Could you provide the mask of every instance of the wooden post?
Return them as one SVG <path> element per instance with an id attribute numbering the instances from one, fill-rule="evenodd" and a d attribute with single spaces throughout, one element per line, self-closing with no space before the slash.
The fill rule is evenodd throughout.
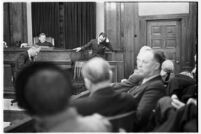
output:
<path id="1" fill-rule="evenodd" d="M 27 11 L 27 28 L 28 40 L 28 44 L 31 45 L 33 44 L 33 40 L 32 27 L 32 17 L 31 6 L 31 2 L 27 2 L 26 4 L 27 8 L 26 7 Z"/>

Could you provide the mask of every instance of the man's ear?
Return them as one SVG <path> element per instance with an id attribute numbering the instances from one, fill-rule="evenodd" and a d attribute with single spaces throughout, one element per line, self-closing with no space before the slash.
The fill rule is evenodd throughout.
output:
<path id="1" fill-rule="evenodd" d="M 155 69 L 158 70 L 160 69 L 160 63 L 157 62 L 155 65 Z"/>
<path id="2" fill-rule="evenodd" d="M 90 90 L 91 85 L 91 81 L 89 79 L 85 78 L 84 79 L 85 85 L 88 90 Z"/>

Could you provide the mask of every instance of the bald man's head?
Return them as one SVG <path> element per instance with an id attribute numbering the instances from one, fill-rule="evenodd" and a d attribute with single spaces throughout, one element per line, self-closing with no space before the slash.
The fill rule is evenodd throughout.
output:
<path id="1" fill-rule="evenodd" d="M 103 59 L 98 57 L 97 57 L 95 58 L 94 58 L 90 60 L 83 66 L 82 73 L 83 77 L 88 79 L 89 80 L 94 84 L 96 84 L 100 82 L 109 81 L 111 78 L 111 71 L 109 63 Z"/>

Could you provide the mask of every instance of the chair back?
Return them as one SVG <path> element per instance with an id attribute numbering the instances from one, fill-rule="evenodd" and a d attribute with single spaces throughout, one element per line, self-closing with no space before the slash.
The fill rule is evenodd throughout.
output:
<path id="1" fill-rule="evenodd" d="M 85 61 L 76 61 L 75 64 L 74 71 L 74 75 L 73 79 L 76 81 L 82 81 L 83 80 L 81 72 L 82 70 L 83 64 L 84 66 Z"/>
<path id="2" fill-rule="evenodd" d="M 127 132 L 133 132 L 134 124 L 134 115 L 135 111 L 130 111 L 132 112 L 129 112 L 113 116 L 109 117 L 106 117 L 111 123 L 113 127 L 112 131 L 115 132 L 119 132 L 120 129 L 122 129 L 126 131 Z"/>
<path id="3" fill-rule="evenodd" d="M 54 38 L 50 37 L 46 37 L 46 41 L 52 43 L 53 45 L 54 47 L 55 45 L 55 43 Z M 39 37 L 34 37 L 33 40 L 33 44 L 35 44 L 39 42 Z"/>

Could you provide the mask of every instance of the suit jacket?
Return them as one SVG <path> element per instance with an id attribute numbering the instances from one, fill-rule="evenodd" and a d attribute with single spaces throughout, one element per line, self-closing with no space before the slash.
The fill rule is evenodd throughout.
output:
<path id="1" fill-rule="evenodd" d="M 98 113 L 105 116 L 111 116 L 116 115 L 122 113 L 128 112 L 134 110 L 135 110 L 136 106 L 135 100 L 133 98 L 130 94 L 125 93 L 121 93 L 115 92 L 113 88 L 111 87 L 105 87 L 107 88 L 100 89 L 91 94 L 86 98 L 82 98 L 75 100 L 72 103 L 71 101 L 72 106 L 76 107 L 78 111 L 81 115 L 90 115 L 94 113 Z"/>
<path id="2" fill-rule="evenodd" d="M 40 42 L 36 43 L 37 45 L 42 46 L 46 46 L 53 47 L 53 44 L 49 42 L 45 41 L 46 42 L 42 43 L 39 41 Z"/>
<path id="3" fill-rule="evenodd" d="M 183 95 L 182 93 L 184 89 L 188 87 L 196 84 L 196 80 L 195 80 L 192 78 L 188 76 L 180 74 L 176 74 L 178 75 L 175 75 L 175 77 L 171 79 L 170 80 L 168 84 L 167 91 L 167 93 L 170 97 L 172 94 L 176 94 L 177 95 L 180 100 Z"/>
<path id="4" fill-rule="evenodd" d="M 163 97 L 158 103 L 154 117 L 151 123 L 154 124 L 153 127 L 152 131 L 157 132 L 198 132 L 198 110 L 196 105 L 194 104 L 187 104 L 183 107 L 177 110 L 171 104 L 172 99 L 169 97 Z"/>
<path id="5" fill-rule="evenodd" d="M 88 43 L 81 47 L 81 50 L 84 50 L 88 48 L 92 49 L 92 55 L 91 57 L 99 56 L 104 58 L 105 54 L 105 48 L 107 48 L 111 50 L 112 52 L 113 50 L 113 49 L 110 43 L 111 42 L 106 42 L 104 41 L 99 44 L 98 45 L 98 41 L 97 39 L 93 39 L 88 42 Z"/>
<path id="6" fill-rule="evenodd" d="M 16 60 L 15 65 L 15 73 L 16 71 L 15 77 L 17 73 L 18 74 L 22 69 L 28 65 L 33 62 L 33 58 L 30 59 L 27 51 L 20 53 Z"/>
<path id="7" fill-rule="evenodd" d="M 129 78 L 123 82 L 117 83 L 116 82 L 113 86 L 115 89 L 115 91 L 120 92 L 129 92 L 127 91 L 131 90 L 131 88 L 135 88 L 135 86 L 139 85 L 141 82 L 143 78 L 142 76 L 138 75 L 137 75 L 133 73 L 133 74 L 129 76 Z"/>
<path id="8" fill-rule="evenodd" d="M 158 100 L 162 97 L 166 95 L 165 87 L 161 77 L 160 75 L 156 77 L 155 77 L 148 81 L 142 84 L 135 87 L 128 91 L 128 93 L 132 95 L 137 103 L 138 105 L 136 111 L 134 121 L 135 119 L 135 127 L 134 131 L 139 131 L 139 130 L 143 131 L 143 128 L 145 128 L 147 124 L 150 117 L 152 111 L 155 107 L 157 103 Z"/>

